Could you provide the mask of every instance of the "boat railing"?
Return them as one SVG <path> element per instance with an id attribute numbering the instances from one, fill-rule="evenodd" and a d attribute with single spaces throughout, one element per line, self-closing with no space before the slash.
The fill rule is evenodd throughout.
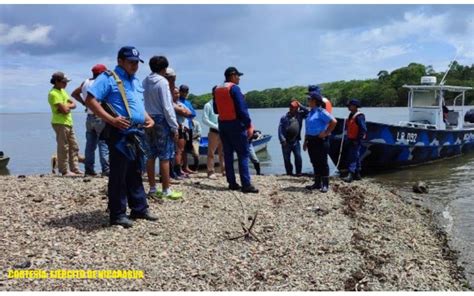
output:
<path id="1" fill-rule="evenodd" d="M 400 121 L 399 124 L 399 126 L 403 126 L 416 128 L 433 129 L 437 129 L 435 125 L 428 123 L 422 122 L 404 121 Z"/>

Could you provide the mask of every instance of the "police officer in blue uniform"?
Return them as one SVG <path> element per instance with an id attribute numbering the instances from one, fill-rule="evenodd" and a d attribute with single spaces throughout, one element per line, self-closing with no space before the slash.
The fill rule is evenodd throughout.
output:
<path id="1" fill-rule="evenodd" d="M 337 122 L 333 116 L 322 107 L 323 103 L 323 97 L 317 92 L 310 92 L 308 98 L 308 105 L 311 109 L 306 118 L 306 128 L 305 141 L 302 149 L 307 150 L 314 170 L 314 184 L 305 187 L 307 189 L 311 190 L 318 189 L 324 193 L 328 191 L 329 185 L 329 168 L 328 163 L 329 141 L 328 137 L 336 126 Z"/>
<path id="2" fill-rule="evenodd" d="M 234 67 L 228 67 L 224 72 L 225 80 L 224 84 L 217 86 L 213 92 L 213 108 L 215 113 L 219 115 L 218 121 L 220 137 L 223 145 L 226 175 L 230 190 L 240 190 L 244 193 L 258 193 L 258 189 L 252 185 L 249 170 L 249 140 L 253 135 L 253 128 L 244 97 L 238 85 L 243 74 Z M 234 150 L 238 157 L 239 173 L 242 187 L 236 182 L 233 164 Z"/>
<path id="3" fill-rule="evenodd" d="M 144 108 L 143 89 L 140 82 L 135 76 L 138 69 L 139 62 L 143 63 L 136 48 L 131 46 L 125 46 L 119 50 L 117 60 L 118 64 L 114 70 L 105 72 L 97 77 L 93 85 L 89 89 L 86 104 L 93 112 L 107 123 L 106 132 L 106 141 L 109 147 L 110 155 L 110 171 L 108 187 L 109 208 L 111 225 L 121 225 L 126 228 L 130 227 L 134 224 L 130 219 L 136 219 L 157 220 L 157 217 L 149 212 L 141 174 L 144 167 L 143 156 L 144 128 L 150 128 L 155 124 Z M 131 210 L 129 218 L 126 215 L 127 201 Z M 126 98 L 122 97 L 120 84 L 123 85 L 123 90 Z"/>

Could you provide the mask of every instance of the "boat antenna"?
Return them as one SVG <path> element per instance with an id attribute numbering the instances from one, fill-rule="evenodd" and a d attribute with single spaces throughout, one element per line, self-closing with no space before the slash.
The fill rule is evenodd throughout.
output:
<path id="1" fill-rule="evenodd" d="M 458 54 L 456 54 L 455 58 L 452 60 L 448 67 L 448 69 L 445 73 L 439 85 L 442 86 L 444 85 L 446 78 L 448 73 L 452 67 L 454 63 L 457 59 Z"/>

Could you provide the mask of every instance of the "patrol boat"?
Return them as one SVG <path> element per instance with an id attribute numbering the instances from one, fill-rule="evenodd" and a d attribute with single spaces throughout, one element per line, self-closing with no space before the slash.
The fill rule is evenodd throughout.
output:
<path id="1" fill-rule="evenodd" d="M 9 161 L 10 159 L 10 158 L 4 155 L 3 151 L 0 151 L 0 170 L 2 169 L 6 169 Z"/>
<path id="2" fill-rule="evenodd" d="M 459 155 L 474 150 L 474 119 L 472 115 L 474 110 L 468 110 L 464 105 L 466 92 L 473 89 L 470 87 L 443 85 L 444 78 L 440 84 L 436 86 L 436 77 L 424 76 L 421 80 L 421 85 L 403 85 L 409 90 L 408 97 L 409 120 L 400 122 L 396 125 L 385 124 L 367 121 L 368 134 L 366 139 L 362 141 L 361 155 L 362 169 L 366 173 L 386 169 L 390 169 L 422 164 Z M 345 118 L 337 118 L 338 123 L 330 138 L 330 157 L 337 166 L 340 172 L 345 173 L 348 165 L 345 152 L 344 141 L 348 139 L 345 134 Z M 447 101 L 451 103 L 448 107 Z"/>

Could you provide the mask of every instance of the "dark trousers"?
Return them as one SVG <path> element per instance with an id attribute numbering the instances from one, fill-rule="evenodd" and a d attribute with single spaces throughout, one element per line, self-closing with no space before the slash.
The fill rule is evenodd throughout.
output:
<path id="1" fill-rule="evenodd" d="M 308 142 L 307 144 L 310 160 L 313 166 L 315 176 L 325 177 L 329 176 L 328 155 L 329 149 L 329 139 L 327 138 L 322 139 L 316 136 L 317 137 L 308 137 Z"/>
<path id="2" fill-rule="evenodd" d="M 358 140 L 347 140 L 348 146 L 347 145 L 348 151 L 348 161 L 349 165 L 348 168 L 351 173 L 354 173 L 361 170 L 361 162 L 360 158 L 361 142 Z"/>
<path id="3" fill-rule="evenodd" d="M 250 186 L 251 182 L 249 170 L 249 145 L 246 130 L 242 130 L 241 128 L 236 128 L 230 125 L 221 125 L 220 123 L 219 128 L 220 138 L 222 142 L 223 146 L 225 166 L 226 176 L 227 182 L 230 184 L 235 184 L 236 180 L 233 166 L 234 156 L 234 151 L 236 152 L 238 159 L 239 174 L 242 186 Z"/>
<path id="4" fill-rule="evenodd" d="M 110 213 L 110 219 L 113 220 L 126 216 L 127 202 L 132 212 L 139 214 L 143 213 L 147 210 L 148 206 L 142 180 L 142 176 L 138 159 L 131 161 L 127 159 L 125 155 L 116 148 L 115 145 L 119 139 L 119 133 L 117 129 L 113 128 L 107 141 L 109 147 L 110 167 L 110 171 L 108 187 L 108 202 Z"/>
<path id="5" fill-rule="evenodd" d="M 291 161 L 291 153 L 293 153 L 295 161 L 295 164 L 296 174 L 301 174 L 302 170 L 301 146 L 299 141 L 298 141 L 291 143 L 287 143 L 286 145 L 282 145 L 282 151 L 284 162 L 286 173 L 287 175 L 291 175 L 293 171 L 293 167 Z"/>

